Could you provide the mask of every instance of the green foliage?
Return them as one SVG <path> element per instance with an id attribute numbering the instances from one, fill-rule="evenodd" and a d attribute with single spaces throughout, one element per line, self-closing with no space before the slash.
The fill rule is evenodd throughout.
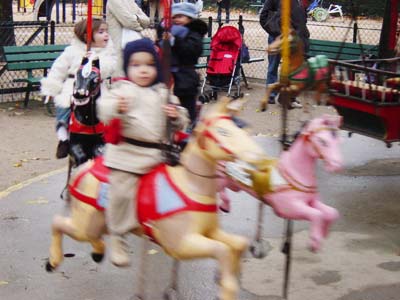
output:
<path id="1" fill-rule="evenodd" d="M 256 0 L 252 1 L 242 0 L 231 0 L 231 8 L 243 9 L 244 8 L 249 8 L 249 4 L 251 4 L 254 2 L 256 2 Z M 215 0 L 204 0 L 204 7 L 209 8 L 216 8 L 217 6 L 217 1 Z"/>
<path id="2" fill-rule="evenodd" d="M 382 1 L 372 0 L 336 0 L 331 2 L 332 3 L 342 5 L 343 12 L 347 15 L 352 15 L 354 9 L 356 16 L 382 17 L 384 13 L 385 3 L 387 0 Z"/>

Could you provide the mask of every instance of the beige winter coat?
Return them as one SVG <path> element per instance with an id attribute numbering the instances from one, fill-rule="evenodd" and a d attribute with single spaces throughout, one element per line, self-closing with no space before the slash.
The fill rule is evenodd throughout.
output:
<path id="1" fill-rule="evenodd" d="M 167 90 L 164 84 L 160 83 L 149 87 L 141 87 L 129 81 L 124 80 L 119 82 L 118 87 L 111 90 L 105 95 L 101 99 L 98 104 L 98 116 L 102 121 L 106 123 L 114 118 L 119 118 L 122 122 L 122 136 L 140 141 L 158 143 L 166 140 L 166 129 L 167 117 L 163 110 L 163 105 L 167 103 Z M 155 166 L 162 162 L 162 154 L 159 149 L 139 147 L 125 142 L 121 142 L 117 145 L 109 144 L 106 145 L 105 154 L 105 165 L 109 167 L 129 172 L 140 174 L 144 174 L 148 172 Z M 186 109 L 178 105 L 179 117 L 173 122 L 173 126 L 177 129 L 183 129 L 189 122 Z M 129 104 L 129 111 L 123 115 L 118 113 L 117 104 L 120 97 L 128 98 Z M 171 95 L 173 103 L 179 104 L 179 99 Z"/>
<path id="2" fill-rule="evenodd" d="M 123 77 L 124 75 L 122 64 L 121 42 L 122 38 L 122 28 L 127 28 L 139 32 L 146 28 L 150 25 L 150 20 L 148 16 L 139 8 L 134 0 L 107 0 L 107 10 L 106 19 L 108 24 L 110 37 L 113 41 L 118 57 L 118 62 L 116 70 L 113 77 Z"/>
<path id="3" fill-rule="evenodd" d="M 86 53 L 86 45 L 75 37 L 71 43 L 55 61 L 52 66 L 47 76 L 41 80 L 41 94 L 45 96 L 52 96 L 57 106 L 66 108 L 70 107 L 73 88 L 74 78 L 69 78 L 69 74 L 75 76 L 81 64 L 82 59 Z M 106 48 L 93 48 L 90 50 L 99 56 L 101 77 L 104 79 L 111 76 L 116 67 L 117 57 L 111 40 L 110 39 Z M 104 83 L 101 90 L 104 91 Z"/>

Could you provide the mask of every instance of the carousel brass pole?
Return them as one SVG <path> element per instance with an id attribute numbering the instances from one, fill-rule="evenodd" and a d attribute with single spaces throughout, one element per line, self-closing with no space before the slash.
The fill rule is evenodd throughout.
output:
<path id="1" fill-rule="evenodd" d="M 282 50 L 281 54 L 282 58 L 282 62 L 280 80 L 282 87 L 280 93 L 280 100 L 282 107 L 282 122 L 281 135 L 282 151 L 286 151 L 288 147 L 287 136 L 287 113 L 290 102 L 289 87 L 289 80 L 288 80 L 290 61 L 290 48 L 289 44 L 290 22 L 291 0 L 282 0 L 281 21 L 282 19 L 281 27 L 282 39 L 283 37 L 282 46 Z M 290 220 L 286 220 L 286 235 L 282 250 L 282 251 L 286 256 L 283 289 L 283 297 L 288 300 L 288 292 L 290 275 L 291 257 L 291 244 L 293 229 L 293 222 Z"/>

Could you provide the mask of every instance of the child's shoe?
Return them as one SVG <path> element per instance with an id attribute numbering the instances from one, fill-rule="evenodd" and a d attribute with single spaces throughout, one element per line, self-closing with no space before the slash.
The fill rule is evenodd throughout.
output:
<path id="1" fill-rule="evenodd" d="M 59 141 L 56 152 L 56 158 L 59 159 L 67 157 L 69 153 L 69 141 L 67 140 L 63 141 Z"/>
<path id="2" fill-rule="evenodd" d="M 110 238 L 110 246 L 111 244 L 110 251 L 111 249 L 110 258 L 111 262 L 115 265 L 119 267 L 126 267 L 130 265 L 130 260 L 128 252 L 128 246 L 125 239 L 122 235 L 111 235 Z"/>

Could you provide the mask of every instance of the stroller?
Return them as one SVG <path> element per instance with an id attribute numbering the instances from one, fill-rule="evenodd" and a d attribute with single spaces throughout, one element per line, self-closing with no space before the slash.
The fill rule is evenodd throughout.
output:
<path id="1" fill-rule="evenodd" d="M 236 28 L 232 26 L 222 26 L 216 33 L 212 39 L 211 46 L 211 53 L 208 60 L 206 74 L 202 84 L 199 100 L 204 103 L 208 102 L 213 99 L 217 101 L 218 92 L 223 91 L 227 91 L 227 96 L 231 96 L 235 98 L 243 97 L 243 93 L 240 92 L 241 70 L 241 65 L 242 37 L 240 31 Z"/>

